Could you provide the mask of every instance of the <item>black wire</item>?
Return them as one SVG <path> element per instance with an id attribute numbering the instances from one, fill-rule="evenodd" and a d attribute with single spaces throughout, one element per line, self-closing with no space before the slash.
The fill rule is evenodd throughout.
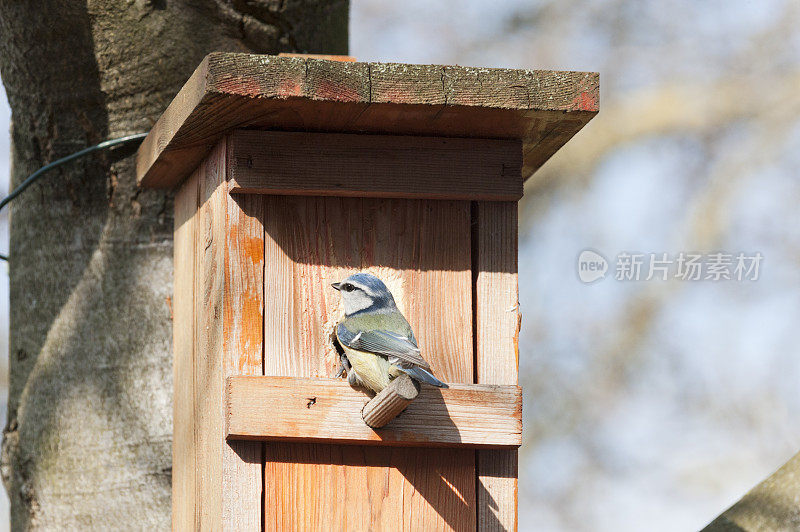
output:
<path id="1" fill-rule="evenodd" d="M 94 152 L 120 145 L 141 141 L 146 137 L 147 133 L 140 133 L 114 139 L 110 139 L 90 147 L 85 148 L 79 151 L 52 162 L 40 168 L 27 178 L 15 189 L 7 196 L 0 201 L 0 211 L 8 204 L 22 193 L 26 189 L 48 171 L 56 167 Z M 0 260 L 8 261 L 8 256 L 0 253 Z"/>

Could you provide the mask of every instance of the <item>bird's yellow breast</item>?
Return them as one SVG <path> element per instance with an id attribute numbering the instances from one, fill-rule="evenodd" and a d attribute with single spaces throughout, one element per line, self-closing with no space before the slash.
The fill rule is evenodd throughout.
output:
<path id="1" fill-rule="evenodd" d="M 401 371 L 396 367 L 388 362 L 386 357 L 369 352 L 353 349 L 340 342 L 356 375 L 363 385 L 377 393 L 384 389 Z"/>
<path id="2" fill-rule="evenodd" d="M 345 352 L 356 375 L 363 385 L 378 393 L 390 383 L 389 370 L 390 372 L 390 365 L 386 358 L 372 353 L 356 350 L 343 345 Z"/>

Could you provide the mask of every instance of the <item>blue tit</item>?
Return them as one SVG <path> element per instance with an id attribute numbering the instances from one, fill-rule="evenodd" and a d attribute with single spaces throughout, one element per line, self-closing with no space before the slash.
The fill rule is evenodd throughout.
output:
<path id="1" fill-rule="evenodd" d="M 351 385 L 360 385 L 377 393 L 384 389 L 396 377 L 404 372 L 415 380 L 439 387 L 448 387 L 431 374 L 429 365 L 422 357 L 412 329 L 398 308 L 390 291 L 380 279 L 368 273 L 357 273 L 338 283 L 332 283 L 333 288 L 340 291 L 344 307 L 344 318 L 336 325 L 335 336 L 344 351 L 342 363 L 348 372 L 348 380 Z"/>

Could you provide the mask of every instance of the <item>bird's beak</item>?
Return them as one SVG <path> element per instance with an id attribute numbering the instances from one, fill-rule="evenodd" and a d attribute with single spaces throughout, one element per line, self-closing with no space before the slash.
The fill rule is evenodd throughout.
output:
<path id="1" fill-rule="evenodd" d="M 340 291 L 340 283 L 332 283 L 331 286 L 338 291 L 339 289 Z"/>

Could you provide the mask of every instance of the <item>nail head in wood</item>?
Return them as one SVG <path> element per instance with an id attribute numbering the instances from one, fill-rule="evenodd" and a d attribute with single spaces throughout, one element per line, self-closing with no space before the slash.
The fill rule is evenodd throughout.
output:
<path id="1" fill-rule="evenodd" d="M 260 376 L 233 376 L 228 378 L 226 409 L 226 437 L 229 441 L 240 440 L 365 445 L 386 445 L 410 447 L 518 448 L 521 444 L 522 423 L 521 418 L 522 401 L 521 388 L 515 385 L 508 386 L 449 383 L 449 388 L 421 387 L 418 396 L 407 405 L 406 412 L 377 432 L 364 423 L 362 412 L 369 399 L 361 390 L 354 389 L 345 380 L 294 377 Z M 309 408 L 310 398 L 317 399 Z M 271 408 L 278 403 L 281 408 Z"/>
<path id="2" fill-rule="evenodd" d="M 383 427 L 400 414 L 419 394 L 420 384 L 404 374 L 395 379 L 385 388 L 364 406 L 362 410 L 362 417 L 365 423 L 373 429 Z"/>

